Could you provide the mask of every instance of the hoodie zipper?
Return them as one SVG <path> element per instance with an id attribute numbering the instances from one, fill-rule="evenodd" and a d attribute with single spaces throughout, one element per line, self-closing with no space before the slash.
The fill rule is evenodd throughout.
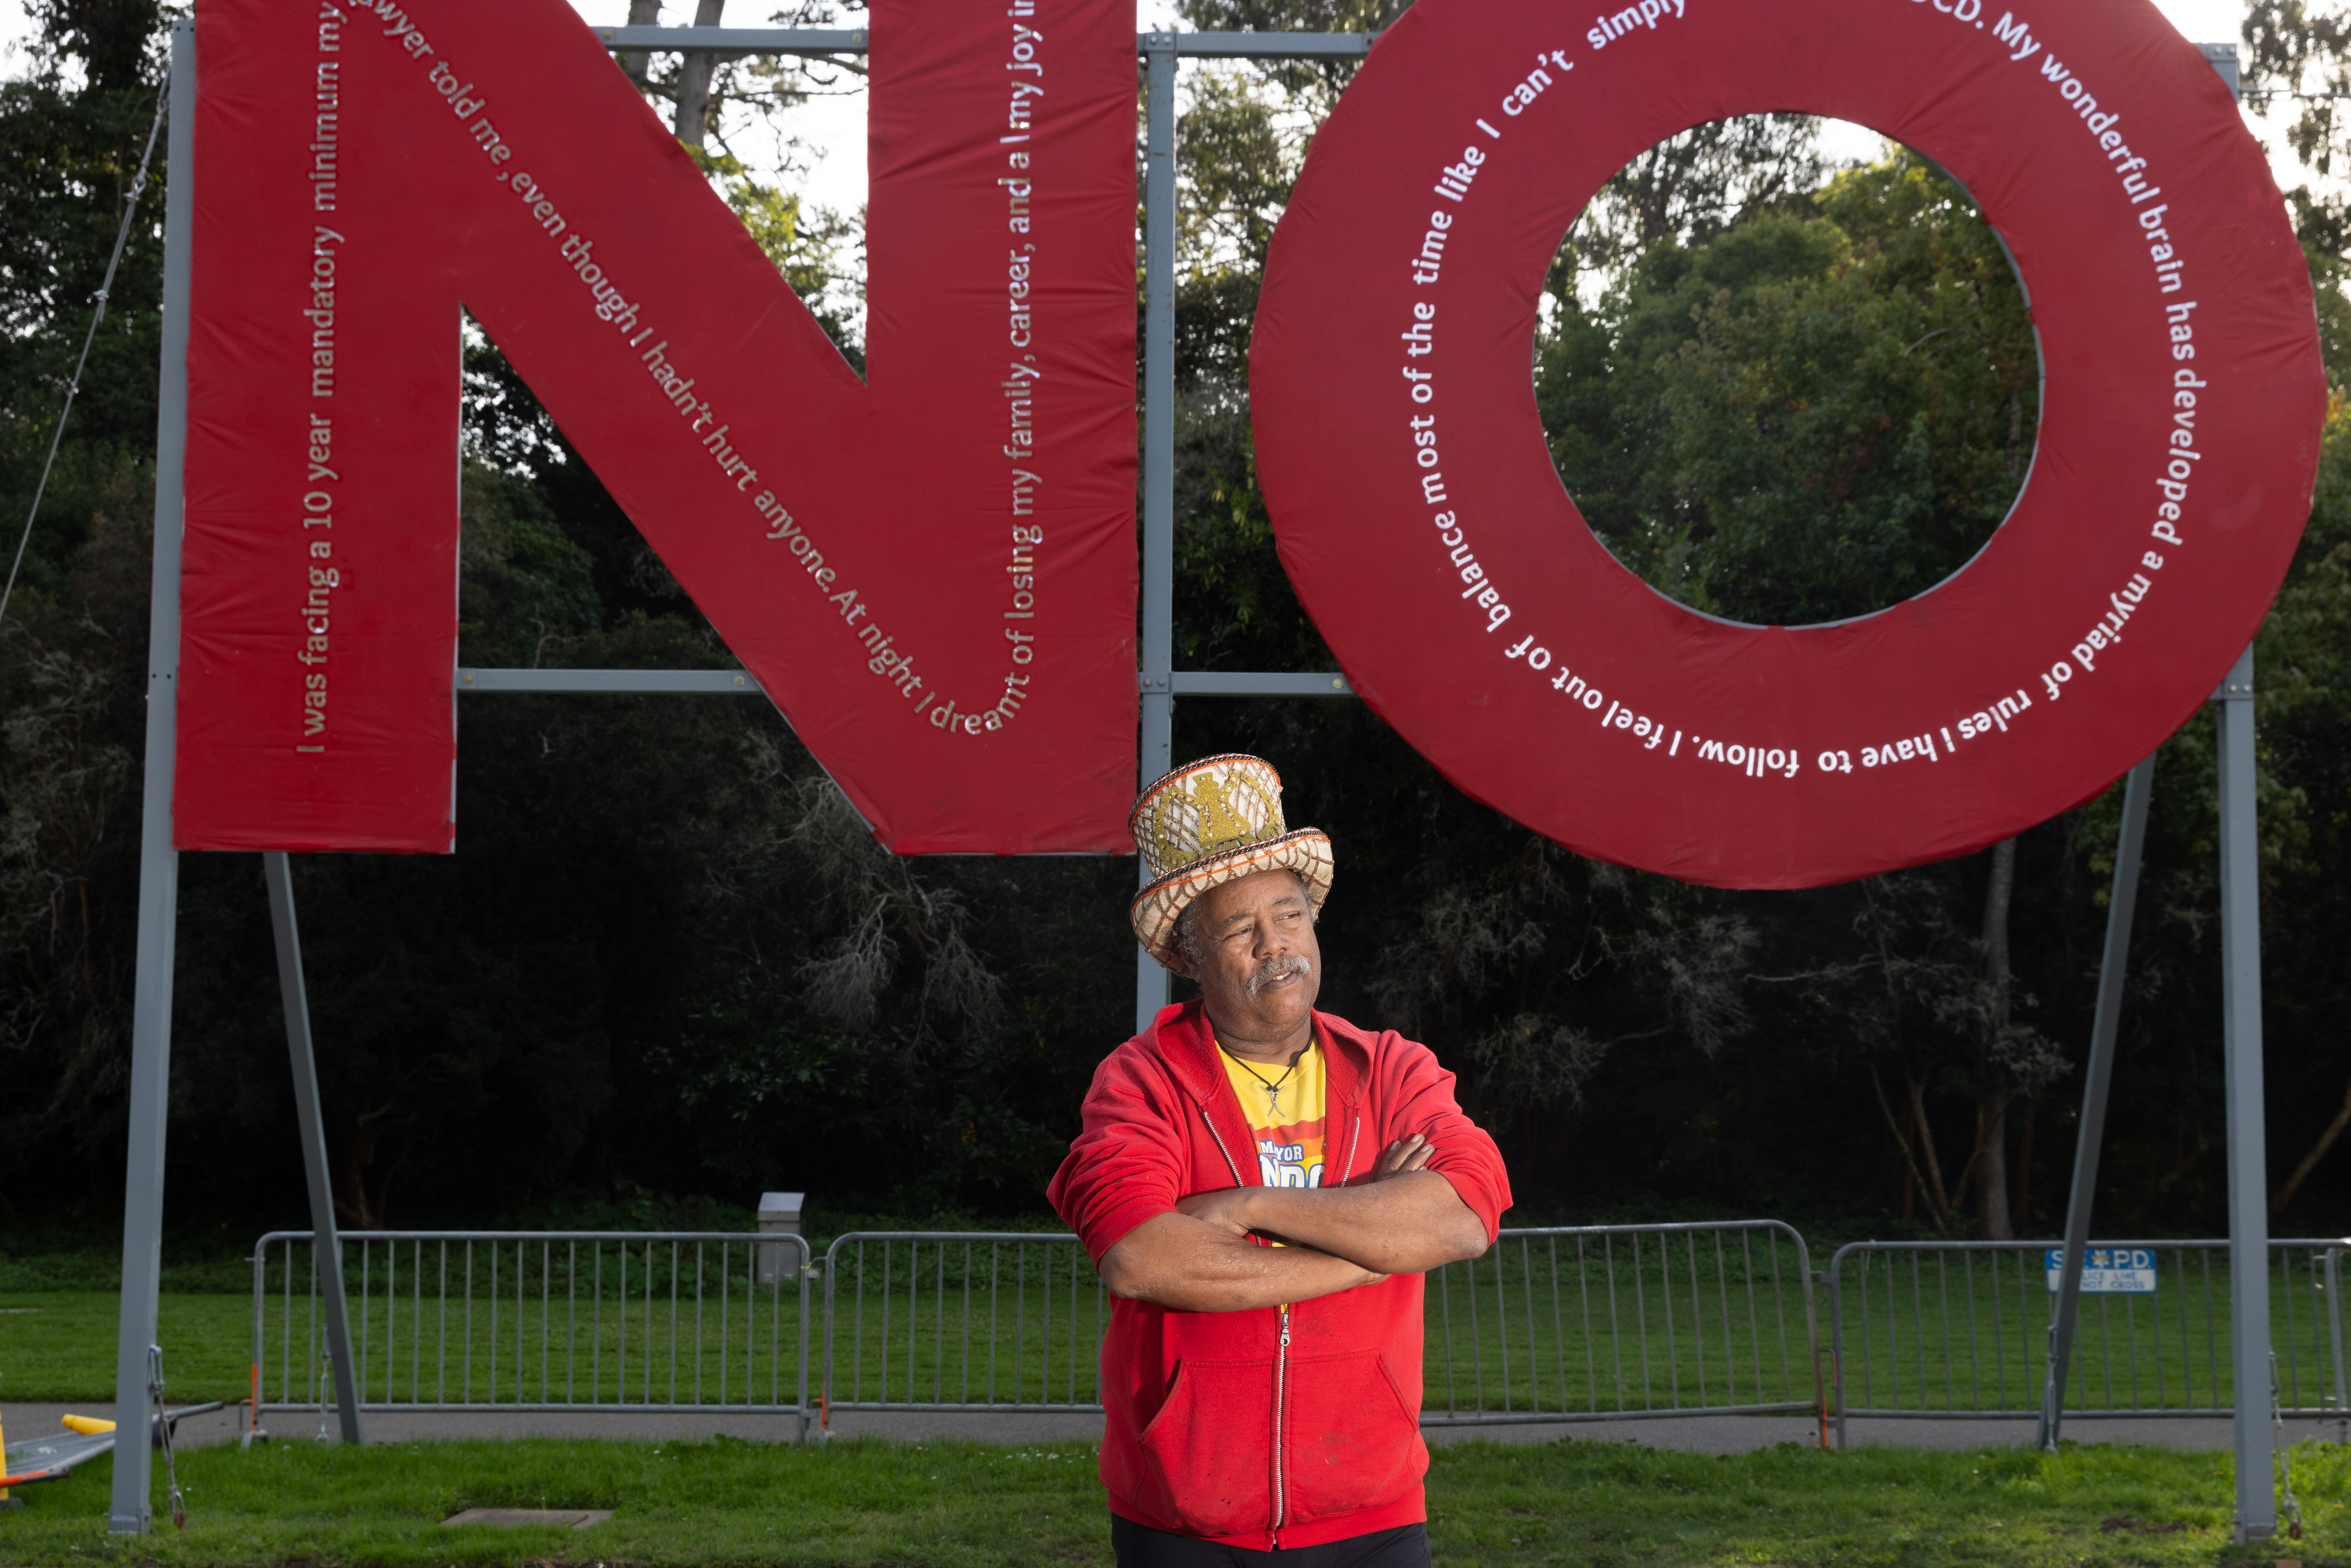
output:
<path id="1" fill-rule="evenodd" d="M 1270 1532 L 1278 1548 L 1278 1532 L 1286 1521 L 1286 1490 L 1283 1469 L 1287 1419 L 1287 1360 L 1290 1339 L 1290 1304 L 1280 1307 L 1280 1330 L 1275 1376 L 1275 1416 L 1272 1465 L 1274 1511 Z M 1360 1114 L 1352 1118 L 1347 1155 L 1340 1176 L 1342 1185 L 1351 1176 L 1361 1123 Z"/>
<path id="2" fill-rule="evenodd" d="M 1278 1532 L 1286 1521 L 1286 1489 L 1283 1468 L 1287 1421 L 1287 1361 L 1290 1340 L 1290 1306 L 1286 1302 L 1280 1307 L 1280 1325 L 1275 1377 L 1275 1416 L 1272 1468 L 1274 1511 L 1270 1531 L 1278 1547 Z M 1352 1118 L 1347 1156 L 1341 1174 L 1342 1185 L 1351 1174 L 1361 1119 L 1359 1115 Z"/>
<path id="3" fill-rule="evenodd" d="M 1287 1501 L 1283 1465 L 1287 1423 L 1288 1354 L 1290 1343 L 1290 1303 L 1279 1306 L 1279 1332 L 1274 1377 L 1274 1424 L 1271 1465 L 1273 1512 L 1269 1530 L 1270 1542 L 1278 1549 L 1279 1532 L 1286 1521 Z M 1203 1122 L 1225 1159 L 1237 1185 L 1251 1185 L 1243 1174 L 1216 1126 L 1206 1104 L 1200 1106 Z M 1352 1176 L 1353 1158 L 1359 1144 L 1362 1116 L 1358 1113 L 1351 1115 L 1347 1152 L 1340 1180 L 1342 1185 Z"/>
<path id="4" fill-rule="evenodd" d="M 1290 1340 L 1290 1303 L 1280 1305 L 1280 1330 L 1274 1377 L 1274 1427 L 1270 1464 L 1274 1514 L 1269 1526 L 1269 1543 L 1278 1547 L 1278 1531 L 1283 1522 L 1286 1511 L 1285 1490 L 1282 1476 L 1282 1442 L 1286 1422 L 1286 1386 L 1287 1355 Z M 1252 1185 L 1240 1170 L 1205 1105 L 1201 1106 L 1202 1120 L 1230 1168 L 1236 1186 Z"/>
<path id="5" fill-rule="evenodd" d="M 1286 1431 L 1287 1357 L 1290 1341 L 1290 1306 L 1285 1302 L 1280 1309 L 1280 1330 L 1275 1376 L 1275 1414 L 1272 1471 L 1274 1508 L 1271 1530 L 1278 1534 L 1286 1519 L 1286 1489 L 1284 1481 L 1284 1459 Z"/>

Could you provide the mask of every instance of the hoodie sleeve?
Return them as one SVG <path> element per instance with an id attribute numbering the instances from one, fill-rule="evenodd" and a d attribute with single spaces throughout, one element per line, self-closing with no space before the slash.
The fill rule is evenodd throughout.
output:
<path id="1" fill-rule="evenodd" d="M 1456 1075 L 1444 1068 L 1427 1047 L 1391 1032 L 1383 1037 L 1375 1052 L 1384 1113 L 1380 1146 L 1414 1132 L 1425 1134 L 1436 1147 L 1426 1167 L 1444 1176 L 1484 1224 L 1489 1244 L 1498 1238 L 1500 1216 L 1512 1203 L 1506 1168 L 1493 1139 L 1461 1110 L 1455 1096 Z"/>
<path id="2" fill-rule="evenodd" d="M 1097 1265 L 1107 1251 L 1144 1221 L 1172 1210 L 1184 1192 L 1187 1158 L 1182 1119 L 1188 1110 L 1184 1095 L 1133 1041 L 1112 1053 L 1098 1068 L 1081 1108 L 1081 1131 L 1048 1187 L 1048 1198 Z"/>

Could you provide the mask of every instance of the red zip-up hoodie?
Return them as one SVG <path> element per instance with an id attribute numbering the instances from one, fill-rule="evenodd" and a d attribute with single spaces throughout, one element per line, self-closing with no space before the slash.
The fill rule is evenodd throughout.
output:
<path id="1" fill-rule="evenodd" d="M 1116 1298 L 1100 1363 L 1107 1421 L 1100 1468 L 1113 1512 L 1146 1526 L 1254 1550 L 1299 1548 L 1425 1521 L 1426 1447 L 1419 1434 L 1424 1335 L 1422 1276 L 1405 1275 L 1281 1308 L 1224 1312 L 1187 1312 Z M 1096 1262 L 1132 1229 L 1192 1194 L 1259 1183 L 1254 1137 L 1222 1064 L 1201 1002 L 1162 1009 L 1151 1030 L 1119 1046 L 1098 1068 L 1082 1108 L 1082 1129 L 1048 1190 L 1051 1202 Z M 1424 1133 L 1436 1148 L 1426 1167 L 1445 1176 L 1484 1224 L 1489 1244 L 1510 1201 L 1506 1173 L 1495 1145 L 1457 1105 L 1453 1077 L 1425 1045 L 1314 1012 L 1314 1032 L 1326 1055 L 1325 1186 L 1371 1182 L 1382 1150 L 1399 1136 Z"/>

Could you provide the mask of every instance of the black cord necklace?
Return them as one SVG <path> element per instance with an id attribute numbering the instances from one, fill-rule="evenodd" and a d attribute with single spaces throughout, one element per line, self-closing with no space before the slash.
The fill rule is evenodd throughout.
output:
<path id="1" fill-rule="evenodd" d="M 1282 1087 L 1296 1070 L 1306 1051 L 1301 1051 L 1294 1057 L 1279 1079 L 1268 1081 L 1251 1063 L 1226 1049 L 1225 1053 L 1229 1059 L 1240 1065 L 1263 1086 L 1269 1101 L 1268 1116 L 1280 1116 L 1279 1096 Z"/>

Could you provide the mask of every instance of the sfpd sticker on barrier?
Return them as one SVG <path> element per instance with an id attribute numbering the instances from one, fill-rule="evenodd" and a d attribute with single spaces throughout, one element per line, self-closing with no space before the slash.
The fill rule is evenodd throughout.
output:
<path id="1" fill-rule="evenodd" d="M 2188 719 L 2251 641 L 2290 560 L 2310 503 L 2325 397 L 2306 267 L 2263 159 L 2211 67 L 2144 0 L 2093 0 L 1992 12 L 1976 0 L 1649 0 L 1605 16 L 1560 4 L 1420 0 L 1384 36 L 1314 142 L 1272 246 L 1251 354 L 1258 464 L 1288 571 L 1357 690 L 1460 788 L 1583 853 L 1719 886 L 1816 886 L 1979 850 L 2097 794 Z M 1963 183 L 2010 248 L 2027 289 L 2046 371 L 2035 461 L 2014 510 L 1974 561 L 1933 590 L 1872 616 L 1808 628 L 1731 624 L 1662 598 L 1613 559 L 1580 517 L 1550 459 L 1528 376 L 1541 286 L 1562 236 L 1600 185 L 1645 149 L 1695 124 L 1761 111 L 1808 111 L 1865 123 L 1930 156 Z"/>
<path id="2" fill-rule="evenodd" d="M 2079 1289 L 2085 1293 L 2154 1293 L 2157 1289 L 2157 1262 L 2151 1249 L 2087 1249 Z M 2045 1250 L 2046 1286 L 2053 1293 L 2062 1288 L 2063 1249 L 2053 1247 Z"/>

